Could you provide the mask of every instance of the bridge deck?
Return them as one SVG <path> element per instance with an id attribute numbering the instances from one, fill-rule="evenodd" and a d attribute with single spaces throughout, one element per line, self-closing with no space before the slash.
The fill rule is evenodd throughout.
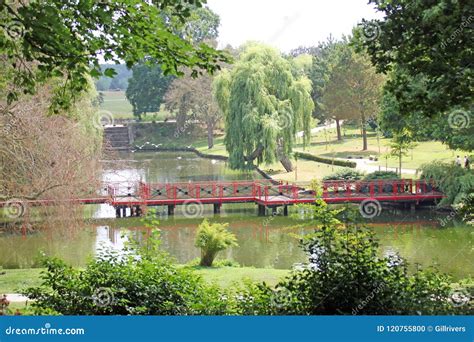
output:
<path id="1" fill-rule="evenodd" d="M 24 205 L 39 206 L 60 204 L 65 202 L 85 204 L 101 204 L 105 203 L 115 207 L 133 206 L 182 205 L 197 202 L 205 204 L 244 203 L 254 203 L 266 206 L 290 205 L 302 203 L 312 203 L 315 199 L 315 193 L 299 185 L 270 181 L 218 181 L 214 182 L 160 183 L 127 182 L 123 183 L 107 183 L 101 188 L 99 196 L 65 200 L 60 201 L 44 199 L 29 201 L 20 201 Z M 403 179 L 401 180 L 350 181 L 328 181 L 323 183 L 322 199 L 328 203 L 340 203 L 349 202 L 358 203 L 369 199 L 381 202 L 408 202 L 437 201 L 444 197 L 432 181 Z M 0 202 L 0 207 L 8 205 L 10 201 Z"/>

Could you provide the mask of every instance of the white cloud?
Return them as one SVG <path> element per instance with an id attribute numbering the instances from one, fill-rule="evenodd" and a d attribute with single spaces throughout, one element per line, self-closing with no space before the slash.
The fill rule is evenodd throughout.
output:
<path id="1" fill-rule="evenodd" d="M 221 17 L 221 23 L 219 39 L 220 47 L 229 44 L 236 47 L 249 40 L 261 41 L 275 46 L 284 51 L 288 51 L 301 45 L 311 46 L 325 40 L 331 34 L 336 38 L 340 38 L 343 34 L 347 35 L 351 33 L 353 27 L 364 18 L 369 19 L 382 17 L 373 8 L 367 4 L 367 0 L 235 0 L 208 0 L 209 7 Z"/>

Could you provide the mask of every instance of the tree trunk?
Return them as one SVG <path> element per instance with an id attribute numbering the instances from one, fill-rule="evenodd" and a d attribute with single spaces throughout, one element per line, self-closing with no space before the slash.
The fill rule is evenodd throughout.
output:
<path id="1" fill-rule="evenodd" d="M 340 121 L 338 118 L 335 119 L 336 123 L 337 135 L 337 139 L 338 141 L 342 140 L 341 132 Z"/>
<path id="2" fill-rule="evenodd" d="M 214 146 L 213 137 L 213 125 L 208 123 L 207 126 L 207 135 L 208 145 L 208 149 L 210 149 Z"/>
<path id="3" fill-rule="evenodd" d="M 211 267 L 215 258 L 216 255 L 217 254 L 209 251 L 203 252 L 205 251 L 201 251 L 201 255 L 200 266 L 209 267 Z"/>
<path id="4" fill-rule="evenodd" d="M 279 145 L 277 148 L 277 153 L 279 160 L 287 172 L 289 172 L 293 171 L 293 166 L 291 161 L 288 156 L 283 153 L 283 150 L 280 144 Z"/>
<path id="5" fill-rule="evenodd" d="M 250 162 L 259 157 L 263 152 L 263 145 L 259 144 L 255 150 L 253 151 L 251 155 L 244 157 L 245 161 Z"/>
<path id="6" fill-rule="evenodd" d="M 368 149 L 367 138 L 366 121 L 365 115 L 362 112 L 361 119 L 362 132 L 363 144 L 363 151 L 365 151 Z"/>
<path id="7" fill-rule="evenodd" d="M 399 157 L 399 172 L 401 178 L 402 172 L 402 153 L 400 150 Z"/>

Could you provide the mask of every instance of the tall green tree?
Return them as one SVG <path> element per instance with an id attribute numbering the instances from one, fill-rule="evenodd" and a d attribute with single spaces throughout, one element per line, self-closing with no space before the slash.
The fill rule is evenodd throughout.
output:
<path id="1" fill-rule="evenodd" d="M 397 132 L 393 137 L 390 144 L 390 155 L 398 158 L 399 162 L 399 175 L 402 176 L 402 161 L 404 156 L 407 156 L 409 151 L 416 147 L 416 142 L 415 144 L 414 139 L 406 128 L 404 128 Z"/>
<path id="2" fill-rule="evenodd" d="M 158 111 L 162 103 L 164 103 L 163 98 L 169 86 L 174 78 L 165 74 L 161 69 L 158 61 L 154 59 L 146 59 L 144 63 L 133 68 L 133 74 L 126 92 L 128 98 L 133 107 L 134 115 L 140 118 L 142 114 Z M 220 20 L 218 15 L 208 8 L 194 8 L 184 23 L 171 13 L 165 12 L 163 15 L 167 17 L 173 32 L 181 38 L 193 43 L 194 45 L 203 43 L 217 38 Z M 186 112 L 178 111 L 177 122 L 177 126 L 182 129 L 186 121 Z M 192 71 L 186 73 L 184 69 L 179 71 L 181 76 L 197 76 L 192 69 L 187 68 Z M 218 44 L 209 44 L 211 48 Z"/>
<path id="3" fill-rule="evenodd" d="M 341 120 L 357 119 L 356 113 L 348 95 L 347 72 L 346 74 L 347 63 L 351 56 L 351 50 L 345 41 L 328 45 L 328 50 L 324 57 L 317 60 L 319 65 L 315 66 L 318 71 L 317 75 L 321 78 L 316 81 L 320 88 L 319 100 L 320 110 L 320 117 L 336 121 L 337 140 L 342 140 L 341 127 Z"/>
<path id="4" fill-rule="evenodd" d="M 329 68 L 329 78 L 323 90 L 323 95 L 322 100 L 325 116 L 337 119 L 354 117 L 358 119 L 360 123 L 362 132 L 363 144 L 362 149 L 366 151 L 368 147 L 367 138 L 367 121 L 377 115 L 380 109 L 380 105 L 384 80 L 383 75 L 377 73 L 366 54 L 362 53 L 356 53 L 354 49 L 346 42 L 341 42 L 333 51 L 330 56 L 333 61 Z"/>
<path id="5" fill-rule="evenodd" d="M 194 125 L 197 123 L 205 126 L 207 132 L 208 148 L 214 147 L 214 130 L 216 126 L 222 118 L 222 114 L 213 96 L 212 87 L 213 78 L 209 75 L 203 75 L 193 79 L 187 71 L 186 76 L 175 79 L 169 87 L 165 97 L 165 105 L 168 110 L 177 111 L 177 118 L 181 118 L 177 125 L 177 134 L 184 133 L 185 125 L 179 122 L 187 119 L 188 112 Z"/>
<path id="6" fill-rule="evenodd" d="M 405 116 L 417 115 L 432 118 L 441 128 L 437 138 L 453 147 L 472 150 L 474 146 L 471 136 L 474 132 L 472 109 L 474 82 L 472 63 L 474 59 L 474 34 L 473 30 L 474 16 L 472 3 L 466 0 L 411 1 L 405 0 L 368 0 L 384 15 L 383 19 L 362 22 L 361 27 L 353 32 L 356 43 L 367 51 L 378 70 L 389 74 L 386 89 L 398 102 L 400 115 Z"/>
<path id="7" fill-rule="evenodd" d="M 159 111 L 161 105 L 165 94 L 174 77 L 171 75 L 165 76 L 160 65 L 150 65 L 145 63 L 141 63 L 132 67 L 132 76 L 129 80 L 126 92 L 126 97 L 133 107 L 133 114 L 139 119 L 141 119 L 143 114 L 145 115 L 150 112 L 155 112 Z"/>
<path id="8" fill-rule="evenodd" d="M 321 101 L 324 88 L 329 79 L 329 69 L 332 62 L 330 55 L 337 42 L 332 38 L 334 37 L 330 36 L 326 41 L 322 42 L 315 46 L 299 47 L 290 51 L 289 55 L 295 58 L 295 59 L 302 55 L 308 55 L 312 57 L 311 69 L 307 70 L 306 76 L 312 81 L 312 89 L 311 96 L 314 102 L 313 117 L 319 120 L 319 122 L 326 122 L 329 118 L 325 116 L 322 101 Z"/>
<path id="9" fill-rule="evenodd" d="M 304 143 L 308 143 L 311 116 L 314 106 L 311 96 L 311 81 L 304 76 L 293 75 L 291 63 L 282 57 L 278 51 L 265 45 L 251 43 L 246 46 L 240 58 L 232 70 L 226 70 L 215 77 L 214 94 L 218 104 L 225 116 L 225 143 L 229 156 L 229 164 L 232 169 L 247 169 L 252 167 L 255 159 L 269 163 L 279 159 L 287 171 L 292 170 L 291 155 L 296 132 L 300 129 L 304 131 Z"/>
<path id="10" fill-rule="evenodd" d="M 99 64 L 103 59 L 108 63 L 119 63 L 123 61 L 129 67 L 146 58 L 150 58 L 159 63 L 166 74 L 180 74 L 179 67 L 185 66 L 193 69 L 196 74 L 199 70 L 216 71 L 218 60 L 227 60 L 227 55 L 216 50 L 203 43 L 196 44 L 176 34 L 165 19 L 164 13 L 183 23 L 190 17 L 193 8 L 202 6 L 202 0 L 156 0 L 152 1 L 130 0 L 91 1 L 87 0 L 65 0 L 23 1 L 0 1 L 0 52 L 14 69 L 13 85 L 8 95 L 8 102 L 11 103 L 17 99 L 20 92 L 35 93 L 36 85 L 43 82 L 53 76 L 59 76 L 64 79 L 55 89 L 55 94 L 50 107 L 54 111 L 71 106 L 78 94 L 87 88 L 87 74 L 97 77 L 103 74 L 111 77 L 116 73 L 108 67 L 103 73 Z"/>

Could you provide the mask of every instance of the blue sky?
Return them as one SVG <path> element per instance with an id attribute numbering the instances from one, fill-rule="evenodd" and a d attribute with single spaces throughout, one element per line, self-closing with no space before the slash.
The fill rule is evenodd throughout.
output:
<path id="1" fill-rule="evenodd" d="M 336 39 L 345 34 L 350 34 L 352 29 L 363 18 L 370 19 L 382 17 L 373 8 L 367 4 L 367 0 L 221 0 L 208 0 L 208 6 L 220 16 L 221 22 L 219 41 L 220 47 L 230 44 L 236 47 L 249 40 L 257 40 L 277 47 L 283 51 L 288 51 L 301 45 L 315 45 L 320 41 L 324 41 L 331 33 Z"/>

